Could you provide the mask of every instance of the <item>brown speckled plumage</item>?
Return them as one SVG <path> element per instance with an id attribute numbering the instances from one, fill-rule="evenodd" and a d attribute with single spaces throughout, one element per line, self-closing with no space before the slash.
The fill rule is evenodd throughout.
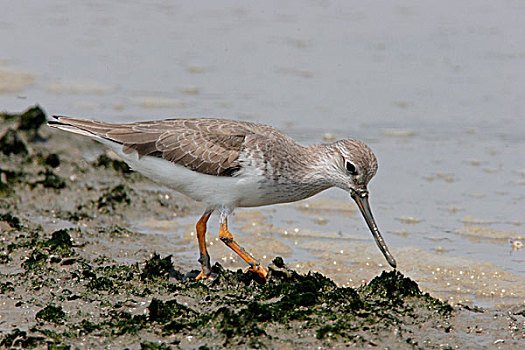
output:
<path id="1" fill-rule="evenodd" d="M 201 173 L 220 176 L 230 176 L 240 168 L 239 156 L 248 144 L 261 144 L 261 148 L 265 148 L 264 143 L 287 139 L 292 140 L 273 127 L 255 123 L 225 120 L 216 118 L 184 118 L 121 124 L 64 117 L 57 117 L 58 121 L 82 129 L 99 136 L 122 144 L 126 153 L 136 151 L 140 157 L 148 155 L 159 157 Z"/>

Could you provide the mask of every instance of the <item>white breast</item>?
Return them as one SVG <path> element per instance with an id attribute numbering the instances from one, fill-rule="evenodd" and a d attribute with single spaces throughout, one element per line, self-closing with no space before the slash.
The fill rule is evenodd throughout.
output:
<path id="1" fill-rule="evenodd" d="M 203 174 L 189 169 L 160 158 L 148 156 L 144 156 L 139 159 L 138 155 L 135 151 L 129 154 L 122 153 L 122 145 L 108 140 L 99 140 L 110 148 L 130 166 L 134 170 L 142 174 L 156 182 L 163 184 L 196 200 L 206 203 L 210 207 L 216 208 L 223 206 L 232 208 L 240 206 L 257 206 L 269 204 L 268 199 L 265 200 L 261 194 L 261 184 L 264 183 L 264 179 L 261 175 L 247 174 L 236 177 L 218 176 Z"/>

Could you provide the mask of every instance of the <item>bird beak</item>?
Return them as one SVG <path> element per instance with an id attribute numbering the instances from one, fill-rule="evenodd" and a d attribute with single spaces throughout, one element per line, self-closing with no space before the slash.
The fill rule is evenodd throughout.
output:
<path id="1" fill-rule="evenodd" d="M 375 221 L 371 211 L 368 199 L 368 192 L 365 188 L 365 190 L 351 190 L 351 196 L 355 201 L 359 208 L 374 238 L 379 248 L 383 254 L 390 265 L 394 268 L 396 268 L 396 262 L 394 258 L 389 251 L 387 246 L 382 237 L 378 229 Z"/>

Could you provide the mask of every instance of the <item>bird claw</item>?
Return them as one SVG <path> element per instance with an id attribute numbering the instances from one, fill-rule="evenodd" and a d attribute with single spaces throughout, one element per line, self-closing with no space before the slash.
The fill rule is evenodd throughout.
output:
<path id="1" fill-rule="evenodd" d="M 202 270 L 199 275 L 196 277 L 194 278 L 197 280 L 205 279 L 209 279 L 211 280 L 215 279 L 215 276 L 211 275 L 213 274 L 205 275 Z"/>

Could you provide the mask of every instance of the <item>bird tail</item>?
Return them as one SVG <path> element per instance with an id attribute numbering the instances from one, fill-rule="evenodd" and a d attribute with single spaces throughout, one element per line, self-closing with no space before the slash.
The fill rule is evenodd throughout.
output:
<path id="1" fill-rule="evenodd" d="M 108 123 L 101 122 L 61 116 L 53 116 L 54 119 L 47 120 L 47 125 L 50 127 L 86 136 L 93 138 L 99 138 L 109 131 L 110 127 L 109 127 Z"/>

